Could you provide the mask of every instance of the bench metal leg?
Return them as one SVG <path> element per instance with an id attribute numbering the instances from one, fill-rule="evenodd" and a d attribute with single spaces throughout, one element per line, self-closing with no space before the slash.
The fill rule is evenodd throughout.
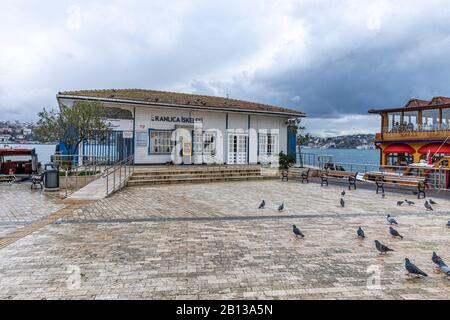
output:
<path id="1" fill-rule="evenodd" d="M 418 199 L 421 199 L 421 194 L 423 197 L 424 200 L 426 198 L 425 189 L 424 187 L 418 186 Z"/>
<path id="2" fill-rule="evenodd" d="M 348 188 L 350 191 L 352 186 L 355 191 L 356 189 L 356 179 L 355 179 L 351 177 L 349 177 L 349 186 Z"/>
<path id="3" fill-rule="evenodd" d="M 322 187 L 324 184 L 325 182 L 328 187 L 328 178 L 326 177 L 321 177 L 322 180 L 321 185 Z"/>
<path id="4" fill-rule="evenodd" d="M 309 182 L 308 177 L 302 177 L 302 182 L 301 180 L 302 184 L 303 184 L 305 180 L 308 185 Z"/>
<path id="5" fill-rule="evenodd" d="M 377 187 L 376 192 L 378 195 L 380 188 L 382 191 L 382 193 L 385 193 L 384 186 L 384 184 L 382 183 L 377 183 Z"/>

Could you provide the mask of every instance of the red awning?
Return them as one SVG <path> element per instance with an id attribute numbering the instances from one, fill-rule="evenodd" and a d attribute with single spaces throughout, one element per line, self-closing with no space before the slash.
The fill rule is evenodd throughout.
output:
<path id="1" fill-rule="evenodd" d="M 421 154 L 428 154 L 429 150 L 431 153 L 431 155 L 436 154 L 434 153 L 441 154 L 450 154 L 450 145 L 448 144 L 434 143 L 430 143 L 432 144 L 428 144 L 421 147 L 418 151 Z"/>
<path id="2" fill-rule="evenodd" d="M 383 150 L 383 153 L 387 154 L 394 153 L 405 153 L 412 154 L 416 151 L 412 147 L 406 144 L 391 144 Z"/>

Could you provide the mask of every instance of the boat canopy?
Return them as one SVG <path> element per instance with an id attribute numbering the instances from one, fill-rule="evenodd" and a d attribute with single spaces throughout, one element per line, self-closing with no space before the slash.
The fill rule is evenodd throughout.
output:
<path id="1" fill-rule="evenodd" d="M 406 144 L 391 144 L 382 151 L 386 154 L 397 153 L 406 153 L 411 154 L 415 153 L 415 149 L 410 146 Z"/>
<path id="2" fill-rule="evenodd" d="M 418 152 L 421 154 L 428 154 L 429 151 L 432 155 L 435 154 L 450 154 L 450 144 L 444 143 L 446 144 L 436 143 L 432 143 L 425 145 L 420 148 L 419 148 Z"/>
<path id="3" fill-rule="evenodd" d="M 9 156 L 28 156 L 26 155 L 33 156 L 35 153 L 35 149 L 15 148 L 0 148 L 0 157 Z"/>

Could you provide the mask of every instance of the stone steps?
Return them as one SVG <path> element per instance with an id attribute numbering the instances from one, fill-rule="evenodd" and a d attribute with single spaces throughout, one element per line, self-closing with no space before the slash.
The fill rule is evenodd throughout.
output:
<path id="1" fill-rule="evenodd" d="M 136 169 L 132 177 L 128 182 L 128 186 L 164 184 L 189 183 L 213 182 L 226 181 L 253 180 L 263 179 L 260 168 L 257 166 L 214 166 L 202 167 L 188 167 L 166 168 L 162 167 L 156 168 L 140 168 Z"/>
<path id="2" fill-rule="evenodd" d="M 260 175 L 260 171 L 251 170 L 253 171 L 231 172 L 218 172 L 208 173 L 204 172 L 198 173 L 171 173 L 149 174 L 135 173 L 132 178 L 134 180 L 157 179 L 185 178 L 208 177 L 212 175 L 226 176 L 230 176 L 243 175 L 241 176 L 250 175 Z"/>
<path id="3" fill-rule="evenodd" d="M 128 186 L 148 185 L 163 184 L 172 184 L 193 183 L 202 183 L 213 182 L 234 181 L 257 180 L 262 180 L 264 176 L 236 176 L 222 177 L 224 176 L 217 177 L 211 176 L 213 177 L 195 178 L 190 178 L 164 179 L 132 180 L 128 181 Z"/>

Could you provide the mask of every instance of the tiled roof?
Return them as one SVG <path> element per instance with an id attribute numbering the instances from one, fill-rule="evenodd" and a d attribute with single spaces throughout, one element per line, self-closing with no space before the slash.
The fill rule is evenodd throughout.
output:
<path id="1" fill-rule="evenodd" d="M 419 107 L 428 105 L 430 102 L 431 101 L 422 100 L 414 98 L 412 98 L 406 103 L 404 107 Z"/>
<path id="2" fill-rule="evenodd" d="M 429 101 L 413 98 L 408 101 L 403 107 L 397 107 L 381 109 L 373 109 L 369 110 L 369 113 L 394 112 L 401 112 L 405 108 L 411 108 L 415 110 L 424 109 L 432 109 L 436 106 L 441 106 L 450 107 L 450 97 L 437 96 L 439 97 L 435 97 Z"/>
<path id="3" fill-rule="evenodd" d="M 446 104 L 450 104 L 450 99 L 449 97 L 437 96 L 439 97 L 435 97 L 430 101 L 429 105 L 437 105 Z"/>
<path id="4" fill-rule="evenodd" d="M 272 113 L 285 114 L 289 116 L 295 116 L 302 117 L 306 115 L 299 111 L 266 104 L 250 102 L 246 101 L 222 97 L 192 94 L 140 89 L 110 89 L 106 90 L 87 90 L 59 92 L 57 98 L 69 97 L 67 96 L 78 97 L 96 98 L 107 101 L 112 99 L 134 101 L 151 104 L 165 104 L 204 108 L 225 110 L 224 109 L 261 112 Z"/>

